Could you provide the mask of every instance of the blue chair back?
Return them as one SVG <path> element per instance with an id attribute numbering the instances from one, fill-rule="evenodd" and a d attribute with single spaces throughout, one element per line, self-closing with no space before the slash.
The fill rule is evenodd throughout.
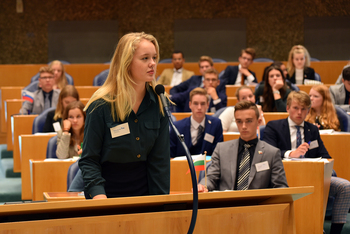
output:
<path id="1" fill-rule="evenodd" d="M 321 83 L 321 78 L 319 74 L 315 72 L 315 79 L 316 81 L 320 81 Z"/>
<path id="2" fill-rule="evenodd" d="M 38 133 L 39 132 L 43 132 L 43 128 L 45 124 L 47 115 L 48 113 L 49 112 L 56 109 L 56 107 L 52 107 L 50 108 L 45 110 L 39 115 L 34 119 L 32 129 L 32 134 Z"/>
<path id="3" fill-rule="evenodd" d="M 200 171 L 198 178 L 197 184 L 198 183 L 205 177 L 205 172 L 204 171 Z M 206 172 L 210 166 L 212 162 L 213 161 L 208 161 L 206 164 Z"/>
<path id="4" fill-rule="evenodd" d="M 39 82 L 38 80 L 36 81 L 31 82 L 28 86 L 27 86 L 22 90 L 26 90 L 32 92 L 33 92 L 37 91 L 39 87 L 38 88 Z"/>
<path id="5" fill-rule="evenodd" d="M 213 62 L 216 63 L 226 63 L 227 61 L 223 59 L 217 58 L 213 58 Z"/>
<path id="6" fill-rule="evenodd" d="M 57 158 L 56 154 L 57 146 L 57 135 L 49 139 L 47 146 L 46 158 Z"/>
<path id="7" fill-rule="evenodd" d="M 350 117 L 345 110 L 344 110 L 340 107 L 339 106 L 335 106 L 335 111 L 336 109 L 337 116 L 340 122 L 342 123 L 343 127 L 342 131 L 349 132 L 350 132 Z"/>
<path id="8" fill-rule="evenodd" d="M 78 164 L 79 160 L 77 160 L 77 161 L 70 165 L 69 170 L 68 168 L 67 179 L 67 191 L 68 191 L 71 184 L 77 173 L 79 169 L 79 165 Z"/>
<path id="9" fill-rule="evenodd" d="M 315 62 L 320 62 L 320 60 L 316 58 L 312 58 L 311 56 L 310 61 Z"/>
<path id="10" fill-rule="evenodd" d="M 172 63 L 172 58 L 165 58 L 167 59 L 163 59 L 158 62 L 159 63 Z"/>
<path id="11" fill-rule="evenodd" d="M 65 73 L 66 78 L 69 85 L 74 85 L 74 82 L 72 76 L 67 73 Z M 31 79 L 31 83 L 37 81 L 38 81 L 39 77 L 40 77 L 40 73 L 38 73 L 34 75 Z"/>
<path id="12" fill-rule="evenodd" d="M 94 77 L 93 82 L 93 86 L 102 86 L 106 80 L 109 73 L 109 69 L 107 69 L 103 71 Z"/>
<path id="13" fill-rule="evenodd" d="M 215 112 L 212 116 L 218 118 L 219 118 L 219 117 L 222 113 L 227 107 L 223 107 L 221 108 Z"/>
<path id="14" fill-rule="evenodd" d="M 257 62 L 268 62 L 272 63 L 275 61 L 269 58 L 257 58 L 252 61 Z"/>
<path id="15" fill-rule="evenodd" d="M 265 127 L 265 125 L 261 125 L 263 126 L 259 126 L 260 134 L 260 139 L 263 140 L 264 133 Z"/>

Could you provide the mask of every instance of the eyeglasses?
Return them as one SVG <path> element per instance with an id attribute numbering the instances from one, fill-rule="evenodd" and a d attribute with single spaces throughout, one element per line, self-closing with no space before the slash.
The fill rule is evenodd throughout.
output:
<path id="1" fill-rule="evenodd" d="M 41 77 L 39 78 L 43 80 L 48 79 L 54 79 L 54 77 L 52 76 L 49 76 L 45 77 Z"/>

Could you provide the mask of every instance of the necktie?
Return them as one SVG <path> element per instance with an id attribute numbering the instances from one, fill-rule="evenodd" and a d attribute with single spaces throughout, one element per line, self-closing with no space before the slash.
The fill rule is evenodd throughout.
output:
<path id="1" fill-rule="evenodd" d="M 297 135 L 297 141 L 296 148 L 298 148 L 301 144 L 301 137 L 300 126 L 294 126 L 297 128 L 297 132 L 296 137 Z"/>
<path id="2" fill-rule="evenodd" d="M 49 93 L 43 93 L 45 94 L 44 105 L 44 110 L 48 109 L 49 107 L 50 109 L 50 106 Z"/>
<path id="3" fill-rule="evenodd" d="M 196 145 L 201 138 L 204 132 L 204 127 L 201 125 L 199 125 L 198 128 L 197 136 L 195 140 L 193 145 Z"/>
<path id="4" fill-rule="evenodd" d="M 244 150 L 241 161 L 239 167 L 239 171 L 237 185 L 237 190 L 247 190 L 248 188 L 248 183 L 250 171 L 250 154 L 248 149 L 252 146 L 248 144 L 244 144 Z"/>

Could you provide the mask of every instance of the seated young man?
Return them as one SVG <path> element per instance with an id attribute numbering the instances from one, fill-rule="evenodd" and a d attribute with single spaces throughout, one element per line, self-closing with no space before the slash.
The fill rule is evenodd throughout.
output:
<path id="1" fill-rule="evenodd" d="M 159 84 L 174 86 L 175 86 L 187 80 L 194 75 L 194 72 L 192 71 L 187 70 L 183 68 L 183 65 L 185 61 L 184 54 L 180 51 L 175 51 L 172 55 L 172 62 L 174 67 L 173 69 L 167 68 L 169 69 L 164 69 L 157 82 Z"/>
<path id="2" fill-rule="evenodd" d="M 280 149 L 282 158 L 286 157 L 297 158 L 301 157 L 310 158 L 315 158 L 319 157 L 326 158 L 331 158 L 320 137 L 318 127 L 310 123 L 304 121 L 311 106 L 311 101 L 309 95 L 302 91 L 292 91 L 287 98 L 287 111 L 290 116 L 286 119 L 271 121 L 267 123 L 262 140 Z M 344 179 L 337 177 L 331 177 L 329 196 L 336 197 L 332 211 L 332 217 L 331 234 L 341 233 L 342 228 L 345 223 L 350 206 L 350 182 Z"/>
<path id="3" fill-rule="evenodd" d="M 329 90 L 331 95 L 332 100 L 335 105 L 340 107 L 349 113 L 350 109 L 350 66 L 343 68 L 342 75 L 342 84 L 338 85 L 330 86 Z"/>
<path id="4" fill-rule="evenodd" d="M 213 190 L 241 190 L 254 189 L 279 188 L 288 187 L 282 161 L 280 157 L 280 150 L 262 141 L 257 138 L 256 130 L 261 121 L 259 112 L 257 106 L 253 103 L 249 101 L 243 101 L 235 104 L 235 118 L 240 134 L 240 139 L 218 143 L 211 158 L 212 163 L 208 169 L 207 174 L 207 189 L 205 186 L 205 180 L 204 178 L 198 183 L 198 192 L 205 192 Z"/>
<path id="5" fill-rule="evenodd" d="M 209 98 L 205 89 L 201 88 L 194 88 L 190 93 L 190 98 L 189 105 L 192 112 L 191 116 L 182 120 L 178 121 L 174 123 L 180 134 L 183 134 L 184 136 L 185 143 L 189 150 L 192 155 L 201 154 L 207 151 L 207 155 L 211 155 L 217 143 L 223 141 L 223 135 L 221 121 L 217 118 L 205 114 L 209 106 Z M 171 157 L 181 156 L 185 156 L 185 151 L 182 146 L 173 130 L 170 130 L 170 151 Z"/>
<path id="6" fill-rule="evenodd" d="M 54 75 L 53 71 L 47 67 L 41 67 L 39 71 L 40 75 L 39 80 L 39 85 L 40 89 L 39 89 L 33 93 L 33 101 L 25 101 L 22 106 L 19 112 L 24 115 L 31 114 L 40 114 L 45 110 L 51 107 L 56 107 L 57 105 L 60 90 L 56 89 L 54 90 L 53 88 L 55 84 Z"/>

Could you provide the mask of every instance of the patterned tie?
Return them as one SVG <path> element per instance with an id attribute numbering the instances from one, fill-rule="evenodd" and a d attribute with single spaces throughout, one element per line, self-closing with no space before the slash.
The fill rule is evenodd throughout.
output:
<path id="1" fill-rule="evenodd" d="M 201 125 L 199 125 L 198 128 L 197 136 L 195 140 L 193 145 L 196 145 L 201 138 L 204 132 L 204 127 Z"/>
<path id="2" fill-rule="evenodd" d="M 244 150 L 241 161 L 239 167 L 239 171 L 237 185 L 237 190 L 247 190 L 248 188 L 248 183 L 250 171 L 250 154 L 248 149 L 252 146 L 249 144 L 244 144 Z"/>
<path id="3" fill-rule="evenodd" d="M 50 109 L 50 106 L 49 93 L 44 93 L 45 97 L 44 102 L 44 110 L 48 109 L 49 107 Z"/>
<path id="4" fill-rule="evenodd" d="M 297 135 L 296 133 L 297 139 L 297 143 L 296 148 L 298 148 L 301 144 L 301 137 L 300 126 L 295 126 L 297 129 Z"/>

